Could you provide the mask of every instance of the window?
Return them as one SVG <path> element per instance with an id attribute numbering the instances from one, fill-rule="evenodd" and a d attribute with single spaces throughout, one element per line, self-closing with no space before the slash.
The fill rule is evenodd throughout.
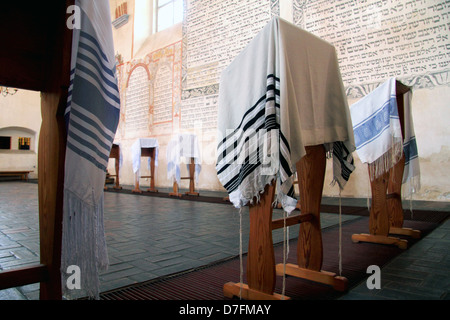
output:
<path id="1" fill-rule="evenodd" d="M 156 8 L 155 13 L 156 11 L 156 32 L 161 31 L 177 23 L 182 22 L 183 16 L 183 0 L 155 0 Z"/>
<path id="2" fill-rule="evenodd" d="M 11 148 L 11 137 L 5 136 L 0 136 L 0 149 L 5 149 L 10 150 Z"/>
<path id="3" fill-rule="evenodd" d="M 30 142 L 31 138 L 27 137 L 19 137 L 18 142 L 18 149 L 21 150 L 30 150 Z"/>

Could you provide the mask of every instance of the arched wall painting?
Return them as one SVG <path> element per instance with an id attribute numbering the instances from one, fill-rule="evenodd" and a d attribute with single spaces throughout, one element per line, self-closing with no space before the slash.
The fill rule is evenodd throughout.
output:
<path id="1" fill-rule="evenodd" d="M 121 96 L 121 120 L 118 131 L 122 138 L 129 139 L 163 135 L 170 135 L 179 125 L 181 98 L 181 61 L 182 53 L 180 41 L 150 53 L 140 59 L 136 59 L 118 66 L 117 71 Z"/>

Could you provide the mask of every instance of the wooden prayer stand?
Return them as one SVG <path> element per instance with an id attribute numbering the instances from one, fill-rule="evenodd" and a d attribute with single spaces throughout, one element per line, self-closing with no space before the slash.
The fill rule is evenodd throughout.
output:
<path id="1" fill-rule="evenodd" d="M 405 165 L 405 155 L 387 172 L 371 181 L 372 201 L 369 220 L 369 230 L 370 234 L 352 234 L 352 242 L 366 242 L 391 245 L 395 245 L 401 249 L 406 249 L 408 244 L 407 240 L 391 236 L 388 234 L 407 235 L 416 238 L 420 238 L 420 231 L 407 228 L 403 228 L 403 211 L 401 199 L 401 191 L 404 167 Z M 398 81 L 396 83 L 396 92 L 398 112 L 400 120 L 402 135 L 404 138 L 404 106 L 403 95 L 411 89 Z M 371 170 L 369 166 L 369 177 L 371 177 Z"/>
<path id="2" fill-rule="evenodd" d="M 186 196 L 187 195 L 199 196 L 199 193 L 195 191 L 195 159 L 191 157 L 189 168 L 189 176 L 187 177 L 182 177 L 179 179 L 188 179 L 189 181 L 189 191 L 185 192 Z M 174 196 L 181 197 L 182 195 L 183 194 L 179 193 L 179 188 L 178 183 L 174 180 L 173 187 L 173 192 L 169 193 L 169 196 Z"/>
<path id="3" fill-rule="evenodd" d="M 150 175 L 148 176 L 139 176 L 139 172 L 136 173 L 136 176 L 135 189 L 132 190 L 133 193 L 142 193 L 142 190 L 140 188 L 139 179 L 142 178 L 150 178 L 150 187 L 145 191 L 152 192 L 158 192 L 158 191 L 155 186 L 155 166 L 156 152 L 156 148 L 150 148 L 142 147 L 141 150 L 141 157 L 149 157 L 151 158 L 150 165 Z"/>
<path id="4" fill-rule="evenodd" d="M 284 264 L 275 265 L 275 261 L 272 237 L 272 230 L 284 227 L 286 219 L 286 226 L 300 223 L 299 240 L 297 250 L 297 264 L 286 264 L 286 275 L 289 275 L 333 286 L 334 290 L 346 291 L 348 282 L 346 278 L 338 276 L 334 273 L 321 270 L 323 259 L 322 237 L 320 223 L 320 206 L 322 195 L 326 161 L 325 150 L 323 145 L 306 147 L 307 154 L 297 164 L 297 168 L 300 188 L 301 214 L 282 219 L 272 220 L 273 203 L 275 188 L 274 183 L 265 187 L 265 193 L 261 195 L 259 203 L 249 206 L 250 226 L 249 243 L 247 259 L 247 284 L 229 282 L 223 286 L 224 295 L 229 298 L 241 295 L 243 299 L 256 300 L 274 300 L 289 299 L 289 297 L 274 293 L 276 274 L 280 275 L 284 274 Z"/>
<path id="5" fill-rule="evenodd" d="M 109 158 L 111 158 L 115 159 L 115 175 L 108 175 L 111 177 L 116 177 L 115 180 L 115 185 L 112 187 L 115 189 L 122 189 L 121 185 L 120 187 L 119 177 L 119 173 L 120 167 L 119 169 L 120 159 L 120 146 L 116 144 L 113 144 L 110 153 Z M 107 190 L 106 184 L 104 189 Z"/>
<path id="6" fill-rule="evenodd" d="M 7 45 L 0 47 L 0 70 L 0 85 L 41 92 L 41 107 L 42 121 L 39 138 L 38 161 L 38 177 L 39 217 L 40 241 L 40 264 L 0 272 L 0 290 L 40 282 L 40 299 L 62 300 L 61 270 L 60 272 L 62 224 L 64 172 L 66 137 L 64 115 L 70 81 L 69 77 L 72 39 L 72 30 L 66 27 L 67 8 L 74 4 L 73 0 L 48 3 L 38 2 L 11 2 L 4 8 L 0 25 L 4 30 L 9 30 L 3 39 Z"/>

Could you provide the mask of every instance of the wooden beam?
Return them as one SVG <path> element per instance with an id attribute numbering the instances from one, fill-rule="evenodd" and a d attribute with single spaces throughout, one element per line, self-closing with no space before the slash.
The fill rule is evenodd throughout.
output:
<path id="1" fill-rule="evenodd" d="M 314 215 L 310 213 L 304 213 L 306 214 L 302 214 L 289 217 L 286 218 L 286 227 L 290 226 L 304 222 L 311 221 L 314 217 Z M 272 221 L 272 230 L 279 229 L 284 227 L 284 220 L 285 219 L 281 218 Z"/>
<path id="2" fill-rule="evenodd" d="M 4 271 L 0 272 L 0 290 L 36 283 L 48 281 L 49 275 L 47 267 L 42 264 L 32 266 Z"/>

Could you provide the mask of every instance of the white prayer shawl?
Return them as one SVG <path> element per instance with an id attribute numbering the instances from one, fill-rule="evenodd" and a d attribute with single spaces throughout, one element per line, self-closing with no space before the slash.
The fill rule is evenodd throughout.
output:
<path id="1" fill-rule="evenodd" d="M 67 297 L 74 297 L 82 295 L 98 298 L 99 292 L 99 273 L 108 267 L 108 259 L 103 221 L 103 201 L 105 177 L 110 152 L 119 120 L 120 106 L 119 94 L 115 74 L 115 61 L 109 4 L 108 0 L 76 0 L 75 5 L 81 9 L 81 28 L 73 30 L 71 70 L 71 81 L 65 115 L 67 123 L 67 142 L 65 168 L 62 246 L 62 258 L 61 265 L 63 294 Z M 76 290 L 67 286 L 71 273 L 67 274 L 69 265 L 80 268 L 81 290 Z"/>
<path id="2" fill-rule="evenodd" d="M 180 170 L 180 166 L 182 158 L 186 161 L 187 171 L 190 168 L 191 158 L 194 158 L 194 163 L 195 167 L 194 172 L 194 178 L 195 182 L 198 182 L 198 178 L 201 170 L 201 155 L 197 135 L 188 133 L 181 133 L 173 137 L 168 144 L 166 153 L 167 163 L 167 177 L 170 181 L 175 182 L 179 185 L 181 180 Z"/>
<path id="3" fill-rule="evenodd" d="M 391 78 L 351 106 L 351 113 L 357 153 L 363 163 L 368 163 L 371 168 L 371 179 L 379 176 L 390 169 L 394 165 L 398 162 L 402 155 L 402 137 L 400 121 L 397 108 L 396 89 L 396 78 Z"/>
<path id="4" fill-rule="evenodd" d="M 342 189 L 354 168 L 352 154 L 354 150 L 353 133 L 347 101 L 339 70 L 336 53 L 333 46 L 309 33 L 277 17 L 268 23 L 221 74 L 219 94 L 217 163 L 216 168 L 219 180 L 228 192 L 230 201 L 238 208 L 259 199 L 259 195 L 272 180 L 277 180 L 277 199 L 288 213 L 294 210 L 297 202 L 295 198 L 293 185 L 296 163 L 306 154 L 305 146 L 325 144 L 334 159 L 334 179 Z"/>
<path id="5" fill-rule="evenodd" d="M 405 136 L 403 139 L 397 105 L 396 90 L 396 78 L 390 78 L 370 93 L 351 106 L 351 113 L 357 153 L 363 163 L 367 163 L 371 168 L 371 180 L 386 172 L 396 164 L 405 153 L 405 166 L 402 183 L 411 182 L 411 193 L 420 189 L 420 172 L 418 154 L 412 118 L 411 105 L 411 101 L 412 93 L 409 91 L 403 95 L 404 109 L 404 128 Z"/>

